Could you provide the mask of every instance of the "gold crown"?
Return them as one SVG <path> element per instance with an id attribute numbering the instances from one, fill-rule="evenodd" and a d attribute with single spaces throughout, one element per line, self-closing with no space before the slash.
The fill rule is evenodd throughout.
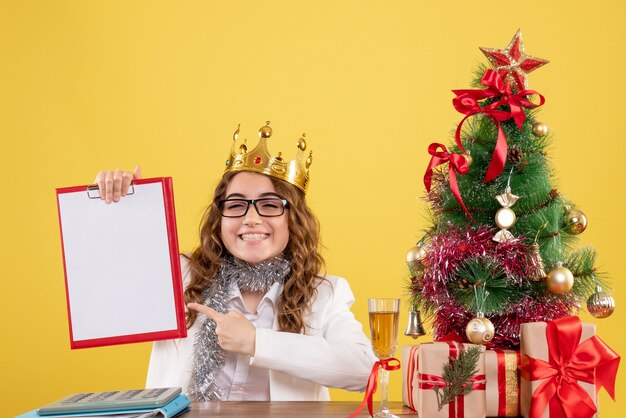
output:
<path id="1" fill-rule="evenodd" d="M 296 186 L 306 193 L 309 180 L 309 168 L 312 162 L 312 151 L 304 160 L 304 152 L 306 148 L 305 134 L 303 133 L 297 143 L 297 151 L 296 158 L 291 161 L 284 161 L 281 151 L 275 158 L 270 154 L 267 148 L 267 140 L 272 136 L 272 129 L 268 120 L 266 125 L 260 128 L 258 133 L 259 137 L 259 142 L 253 150 L 248 151 L 245 141 L 239 146 L 237 152 L 236 145 L 239 134 L 239 125 L 233 136 L 233 143 L 231 149 L 230 156 L 226 161 L 225 172 L 250 171 L 265 174 L 288 182 Z"/>

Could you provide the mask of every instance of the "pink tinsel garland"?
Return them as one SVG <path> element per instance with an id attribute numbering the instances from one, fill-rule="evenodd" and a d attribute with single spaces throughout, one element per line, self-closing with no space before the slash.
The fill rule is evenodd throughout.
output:
<path id="1" fill-rule="evenodd" d="M 497 262 L 504 272 L 511 285 L 518 284 L 522 292 L 522 283 L 535 273 L 539 264 L 538 255 L 533 251 L 531 243 L 521 237 L 500 244 L 492 240 L 497 229 L 482 227 L 450 227 L 443 232 L 433 235 L 428 245 L 428 250 L 422 261 L 424 273 L 414 279 L 412 285 L 413 294 L 432 310 L 435 339 L 439 339 L 452 332 L 464 337 L 467 322 L 477 314 L 467 310 L 455 302 L 448 287 L 459 278 L 455 276 L 459 268 L 467 259 L 488 258 Z M 569 315 L 576 307 L 576 301 L 567 299 L 563 300 L 549 294 L 537 295 L 530 293 L 510 302 L 501 314 L 487 316 L 495 326 L 496 334 L 492 342 L 493 348 L 519 348 L 519 329 L 521 323 L 550 320 Z"/>

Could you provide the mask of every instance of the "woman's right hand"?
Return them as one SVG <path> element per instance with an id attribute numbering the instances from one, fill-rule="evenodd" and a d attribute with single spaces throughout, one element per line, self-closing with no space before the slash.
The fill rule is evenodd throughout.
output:
<path id="1" fill-rule="evenodd" d="M 137 166 L 132 173 L 123 171 L 119 169 L 100 171 L 93 182 L 98 185 L 101 199 L 105 199 L 106 203 L 117 202 L 128 193 L 129 187 L 133 179 L 141 179 L 141 170 L 140 166 Z"/>

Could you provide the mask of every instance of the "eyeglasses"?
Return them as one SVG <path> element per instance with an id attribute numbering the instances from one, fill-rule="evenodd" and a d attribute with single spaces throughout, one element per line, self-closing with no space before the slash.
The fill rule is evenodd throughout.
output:
<path id="1" fill-rule="evenodd" d="M 246 215 L 249 209 L 250 205 L 254 205 L 257 212 L 260 216 L 267 217 L 275 217 L 280 216 L 285 212 L 285 208 L 289 205 L 287 199 L 275 198 L 262 198 L 260 199 L 254 199 L 250 200 L 246 199 L 226 199 L 219 201 L 218 206 L 222 216 L 232 218 L 242 217 Z"/>

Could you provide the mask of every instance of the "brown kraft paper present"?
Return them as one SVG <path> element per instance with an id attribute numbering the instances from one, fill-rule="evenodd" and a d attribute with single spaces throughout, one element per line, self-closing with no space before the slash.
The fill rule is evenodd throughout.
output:
<path id="1" fill-rule="evenodd" d="M 570 414 L 576 411 L 576 416 L 597 417 L 597 390 L 603 385 L 613 397 L 615 376 L 619 362 L 619 356 L 603 342 L 595 336 L 595 324 L 581 323 L 577 317 L 565 317 L 547 323 L 543 322 L 522 324 L 521 329 L 521 412 L 525 418 L 551 418 L 551 408 L 561 416 L 561 409 L 568 409 Z M 531 381 L 533 373 L 540 374 L 547 377 Z M 587 376 L 587 382 L 566 376 Z M 564 397 L 560 398 L 555 395 L 549 396 L 553 393 L 562 393 Z M 554 368 L 553 373 L 548 370 Z"/>
<path id="2" fill-rule="evenodd" d="M 515 350 L 490 349 L 485 351 L 486 387 L 486 415 L 489 417 L 519 417 L 520 386 L 519 388 L 519 373 L 518 369 L 520 357 L 520 352 Z"/>
<path id="3" fill-rule="evenodd" d="M 445 384 L 442 379 L 443 365 L 449 363 L 451 357 L 457 357 L 461 347 L 466 348 L 471 347 L 471 344 L 461 344 L 454 342 L 436 342 L 410 346 L 405 346 L 402 350 L 403 378 L 403 402 L 412 409 L 417 411 L 419 416 L 423 418 L 486 418 L 485 406 L 484 373 L 485 375 L 484 349 L 478 361 L 477 372 L 474 377 L 476 381 L 475 389 L 463 397 L 457 397 L 455 401 L 445 405 L 439 410 L 437 397 L 433 385 L 441 386 Z"/>

